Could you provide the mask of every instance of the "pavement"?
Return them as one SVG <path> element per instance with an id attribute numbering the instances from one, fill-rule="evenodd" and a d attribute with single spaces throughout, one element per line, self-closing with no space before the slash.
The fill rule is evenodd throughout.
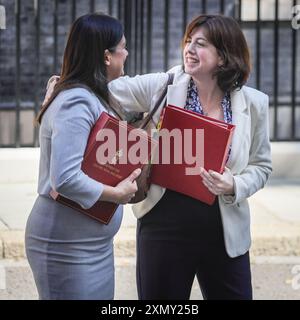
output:
<path id="1" fill-rule="evenodd" d="M 251 264 L 253 295 L 254 300 L 300 300 L 300 284 L 299 273 L 295 275 L 295 271 L 300 270 L 300 257 L 265 257 L 259 256 Z M 34 300 L 38 299 L 38 295 L 31 270 L 26 259 L 2 259 L 0 262 L 0 300 Z M 137 300 L 137 296 L 135 270 L 135 257 L 116 257 L 115 262 L 115 300 Z M 190 300 L 202 300 L 203 298 L 197 281 L 194 281 L 191 292 Z"/>
<path id="2" fill-rule="evenodd" d="M 255 256 L 263 255 L 272 256 L 300 256 L 300 180 L 270 180 L 265 188 L 258 192 L 249 199 L 251 211 L 251 222 L 252 244 L 251 253 Z M 24 231 L 27 219 L 37 195 L 36 190 L 37 186 L 36 182 L 27 183 L 8 182 L 4 183 L 0 183 L 0 258 L 12 259 L 25 258 L 24 243 Z M 115 238 L 115 255 L 121 257 L 135 257 L 135 241 L 136 219 L 133 214 L 130 205 L 125 206 L 123 221 L 120 230 Z"/>

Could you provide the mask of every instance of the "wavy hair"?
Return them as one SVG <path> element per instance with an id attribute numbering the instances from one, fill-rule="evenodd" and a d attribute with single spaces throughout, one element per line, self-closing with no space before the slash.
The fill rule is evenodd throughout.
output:
<path id="1" fill-rule="evenodd" d="M 237 88 L 241 88 L 247 81 L 251 70 L 249 49 L 243 33 L 238 23 L 233 18 L 221 15 L 200 15 L 195 18 L 188 24 L 182 42 L 182 49 L 186 45 L 187 41 L 194 29 L 199 27 L 203 28 L 208 41 L 215 46 L 219 56 L 223 59 L 223 64 L 217 67 L 217 69 L 214 74 L 217 79 L 218 86 L 225 92 L 230 92 Z"/>

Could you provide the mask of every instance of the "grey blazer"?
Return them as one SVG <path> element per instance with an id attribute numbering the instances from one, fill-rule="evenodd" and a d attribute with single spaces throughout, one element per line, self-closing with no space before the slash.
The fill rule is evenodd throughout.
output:
<path id="1" fill-rule="evenodd" d="M 248 251 L 251 243 L 250 232 L 250 212 L 247 198 L 264 187 L 272 170 L 271 161 L 271 153 L 269 137 L 268 108 L 268 96 L 257 90 L 245 86 L 240 90 L 236 90 L 231 93 L 231 98 L 233 117 L 233 122 L 236 126 L 233 138 L 231 154 L 227 166 L 231 171 L 234 177 L 235 197 L 223 196 L 218 197 L 223 226 L 226 250 L 229 256 L 234 257 L 241 255 Z M 166 73 L 154 73 L 132 78 L 122 77 L 111 82 L 109 85 L 112 97 L 128 110 L 146 112 L 152 109 L 161 93 L 168 78 Z M 168 71 L 175 74 L 174 83 L 168 87 L 167 103 L 184 108 L 190 76 L 182 71 L 182 66 L 177 66 Z M 165 191 L 162 187 L 152 184 L 145 200 L 133 206 L 133 211 L 138 219 L 151 210 L 162 197 Z M 161 109 L 155 114 L 154 121 L 158 121 Z"/>
<path id="2" fill-rule="evenodd" d="M 81 164 L 91 128 L 99 117 L 102 111 L 106 111 L 94 94 L 82 88 L 75 88 L 61 92 L 55 99 L 43 117 L 40 130 L 40 159 L 39 170 L 38 193 L 44 196 L 49 196 L 51 187 L 61 194 L 77 202 L 84 208 L 89 208 L 100 198 L 104 185 L 92 179 L 82 172 L 81 168 Z"/>

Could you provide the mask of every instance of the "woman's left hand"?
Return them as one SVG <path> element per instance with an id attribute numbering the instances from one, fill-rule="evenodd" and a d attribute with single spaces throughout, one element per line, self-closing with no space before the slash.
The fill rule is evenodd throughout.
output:
<path id="1" fill-rule="evenodd" d="M 203 168 L 201 168 L 200 176 L 202 177 L 202 181 L 204 185 L 208 188 L 209 191 L 216 195 L 223 195 L 221 194 L 233 195 L 234 193 L 234 183 L 233 176 L 230 170 L 226 167 L 223 173 L 224 174 L 219 174 L 219 173 L 212 170 L 207 171 Z"/>
<path id="2" fill-rule="evenodd" d="M 52 75 L 48 81 L 46 91 L 47 89 L 46 94 L 44 100 L 42 104 L 43 105 L 47 103 L 51 96 L 54 90 L 54 88 L 60 77 L 55 75 L 53 77 Z"/>

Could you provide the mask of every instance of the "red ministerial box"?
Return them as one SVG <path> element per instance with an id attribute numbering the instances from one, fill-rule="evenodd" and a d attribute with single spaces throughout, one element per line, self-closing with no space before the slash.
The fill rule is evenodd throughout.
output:
<path id="1" fill-rule="evenodd" d="M 235 126 L 197 113 L 173 106 L 167 106 L 164 110 L 162 117 L 159 142 L 159 157 L 153 165 L 150 178 L 151 182 L 158 185 L 189 196 L 211 205 L 215 200 L 215 196 L 203 185 L 201 176 L 199 174 L 187 175 L 187 168 L 193 168 L 196 164 L 190 164 L 186 162 L 184 153 L 187 147 L 192 151 L 193 155 L 196 155 L 196 129 L 203 129 L 203 153 L 204 168 L 207 170 L 213 170 L 222 173 L 224 170 Z M 162 135 L 163 129 L 170 131 L 174 129 L 180 130 L 182 138 L 181 142 L 176 142 L 170 139 L 170 160 L 169 164 L 163 164 L 161 155 L 163 151 L 167 149 L 163 144 Z M 181 143 L 181 150 L 180 150 L 182 162 L 177 164 L 174 154 L 175 147 L 177 147 Z M 191 134 L 190 139 L 184 139 L 184 130 L 190 129 Z"/>
<path id="2" fill-rule="evenodd" d="M 144 130 L 134 128 L 123 121 L 117 119 L 105 112 L 102 113 L 91 131 L 82 163 L 82 171 L 92 178 L 106 185 L 115 186 L 131 174 L 135 169 L 144 167 L 142 166 L 149 162 L 153 151 L 157 144 Z M 117 208 L 118 204 L 110 202 L 98 201 L 89 209 L 84 209 L 77 203 L 59 194 L 53 189 L 49 195 L 55 200 L 85 214 L 103 223 L 108 224 Z M 112 150 L 107 152 L 104 150 Z"/>

